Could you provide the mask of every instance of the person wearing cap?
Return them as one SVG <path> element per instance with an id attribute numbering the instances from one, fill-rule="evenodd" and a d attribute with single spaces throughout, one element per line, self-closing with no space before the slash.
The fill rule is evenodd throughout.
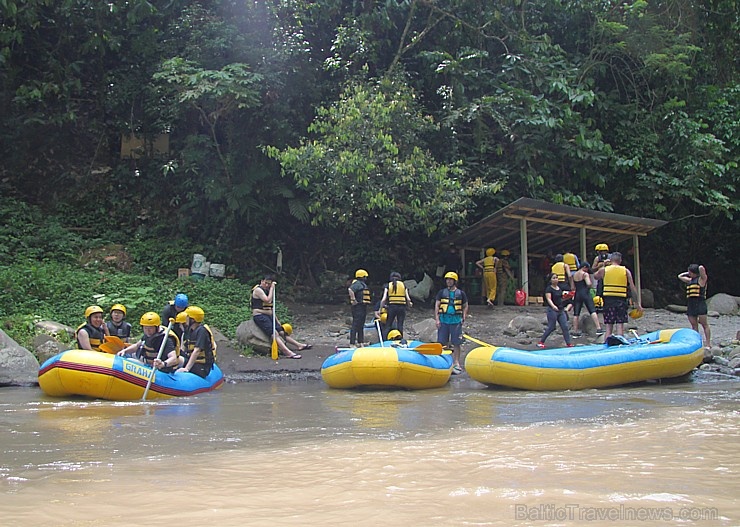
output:
<path id="1" fill-rule="evenodd" d="M 485 257 L 476 262 L 476 266 L 480 268 L 483 272 L 483 284 L 486 294 L 487 306 L 492 307 L 497 295 L 497 279 L 496 266 L 499 260 L 496 256 L 495 258 L 496 251 L 495 248 L 487 248 L 485 251 Z"/>
<path id="2" fill-rule="evenodd" d="M 467 295 L 457 287 L 458 277 L 457 273 L 449 272 L 444 275 L 446 286 L 437 293 L 435 301 L 435 321 L 437 329 L 437 341 L 443 345 L 451 344 L 453 351 L 453 374 L 459 374 L 463 371 L 460 364 L 461 352 L 461 347 L 463 339 L 462 325 L 467 317 L 469 306 Z"/>
<path id="3" fill-rule="evenodd" d="M 695 264 L 688 265 L 688 270 L 678 275 L 678 279 L 686 284 L 687 308 L 687 316 L 693 330 L 699 332 L 698 326 L 701 325 L 704 332 L 704 344 L 707 349 L 711 348 L 711 342 L 710 338 L 711 334 L 707 316 L 708 311 L 706 301 L 706 289 L 708 280 L 708 276 L 703 265 Z"/>
<path id="4" fill-rule="evenodd" d="M 106 324 L 110 335 L 118 337 L 125 343 L 129 343 L 131 333 L 132 325 L 125 320 L 127 311 L 125 306 L 121 304 L 114 304 L 110 309 L 110 315 L 111 319 Z"/>
<path id="5" fill-rule="evenodd" d="M 205 314 L 202 308 L 191 305 L 185 310 L 186 316 L 187 338 L 183 346 L 185 352 L 179 361 L 180 366 L 176 372 L 187 372 L 195 374 L 203 378 L 207 377 L 213 367 L 216 357 L 216 345 L 213 333 L 204 320 Z"/>
<path id="6" fill-rule="evenodd" d="M 124 357 L 132 357 L 151 367 L 166 373 L 174 372 L 179 363 L 179 354 L 180 342 L 176 334 L 171 330 L 166 334 L 167 328 L 163 326 L 160 316 L 154 312 L 145 312 L 140 319 L 143 335 L 139 341 L 119 351 L 117 355 Z M 162 347 L 162 354 L 158 353 Z"/>
<path id="7" fill-rule="evenodd" d="M 183 293 L 179 293 L 175 295 L 174 300 L 169 302 L 162 311 L 160 319 L 166 322 L 171 319 L 175 319 L 178 313 L 184 312 L 189 305 L 189 299 L 187 295 Z"/>
<path id="8" fill-rule="evenodd" d="M 350 346 L 357 346 L 362 347 L 365 345 L 364 338 L 364 326 L 367 313 L 367 308 L 371 301 L 371 293 L 367 284 L 368 272 L 363 269 L 357 269 L 355 273 L 355 278 L 351 283 L 348 289 L 348 293 L 351 306 L 352 323 L 349 336 Z"/>
<path id="9" fill-rule="evenodd" d="M 573 331 L 570 334 L 575 338 L 582 336 L 582 332 L 579 329 L 579 319 L 581 310 L 584 304 L 596 327 L 596 334 L 600 335 L 605 332 L 601 327 L 594 303 L 593 299 L 590 292 L 592 285 L 590 274 L 590 264 L 587 262 L 583 262 L 573 276 L 575 287 Z"/>
<path id="10" fill-rule="evenodd" d="M 389 339 L 390 330 L 396 330 L 402 334 L 406 313 L 406 308 L 413 306 L 409 293 L 402 280 L 401 274 L 395 271 L 390 274 L 390 281 L 385 285 L 383 295 L 380 302 L 381 308 L 386 307 L 387 311 L 387 318 L 383 333 L 387 336 L 383 340 Z"/>
<path id="11" fill-rule="evenodd" d="M 86 308 L 85 313 L 86 322 L 80 325 L 75 332 L 75 336 L 78 348 L 84 350 L 89 350 L 102 352 L 100 346 L 104 341 L 104 337 L 109 334 L 108 328 L 104 322 L 104 312 L 102 308 L 96 305 L 92 305 Z"/>
<path id="12" fill-rule="evenodd" d="M 624 325 L 627 321 L 628 290 L 632 292 L 634 299 L 639 299 L 639 295 L 633 280 L 630 270 L 622 265 L 622 254 L 614 251 L 609 257 L 610 264 L 603 267 L 594 274 L 595 279 L 603 280 L 604 322 L 606 326 L 605 339 L 612 335 L 615 327 L 617 335 L 624 335 Z M 635 303 L 638 310 L 643 310 L 639 300 Z"/>
<path id="13" fill-rule="evenodd" d="M 276 283 L 272 274 L 266 274 L 260 282 L 260 283 L 253 287 L 251 302 L 253 321 L 268 338 L 272 339 L 273 335 L 280 351 L 288 358 L 293 359 L 301 359 L 303 355 L 293 352 L 288 346 L 289 343 L 299 351 L 309 350 L 313 347 L 309 344 L 301 343 L 291 336 L 287 334 L 277 316 L 273 317 L 275 290 Z"/>
<path id="14" fill-rule="evenodd" d="M 501 251 L 501 256 L 496 263 L 495 267 L 497 284 L 498 289 L 497 294 L 497 304 L 502 307 L 504 304 L 508 286 L 509 279 L 514 280 L 514 277 L 511 271 L 511 267 L 508 259 L 510 255 L 510 251 L 506 249 Z"/>

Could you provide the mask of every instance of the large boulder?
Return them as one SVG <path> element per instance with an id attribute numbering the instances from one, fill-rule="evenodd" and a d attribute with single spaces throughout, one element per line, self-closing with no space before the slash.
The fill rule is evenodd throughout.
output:
<path id="1" fill-rule="evenodd" d="M 242 345 L 251 347 L 255 352 L 266 355 L 270 354 L 272 341 L 271 336 L 267 336 L 254 322 L 251 318 L 238 326 L 236 332 L 237 341 Z"/>
<path id="2" fill-rule="evenodd" d="M 510 330 L 514 330 L 521 334 L 530 331 L 542 332 L 542 321 L 531 316 L 525 315 L 518 315 L 509 322 L 508 327 Z"/>
<path id="3" fill-rule="evenodd" d="M 0 329 L 0 386 L 25 386 L 37 384 L 38 378 L 39 363 L 35 356 L 12 339 L 4 332 Z"/>
<path id="4" fill-rule="evenodd" d="M 672 304 L 670 304 L 666 306 L 666 310 L 667 310 L 674 313 L 686 313 L 687 311 L 687 306 Z"/>
<path id="5" fill-rule="evenodd" d="M 640 292 L 641 294 L 641 304 L 643 308 L 654 308 L 655 306 L 654 294 L 652 290 L 643 288 Z"/>
<path id="6" fill-rule="evenodd" d="M 418 340 L 425 342 L 436 342 L 437 338 L 437 329 L 435 319 L 429 318 L 417 323 L 412 326 L 413 331 L 418 336 Z"/>
<path id="7" fill-rule="evenodd" d="M 67 348 L 57 341 L 52 336 L 45 334 L 40 334 L 35 337 L 32 343 L 34 351 L 39 363 L 43 364 L 48 359 L 58 354 Z"/>
<path id="8" fill-rule="evenodd" d="M 57 337 L 62 333 L 66 333 L 69 337 L 73 337 L 75 333 L 75 329 L 69 326 L 53 321 L 46 320 L 42 320 L 35 324 L 36 329 L 37 329 L 52 336 Z"/>
<path id="9" fill-rule="evenodd" d="M 718 293 L 707 300 L 707 304 L 708 310 L 715 311 L 722 315 L 726 315 L 733 314 L 737 310 L 738 304 L 733 296 L 723 293 Z"/>
<path id="10" fill-rule="evenodd" d="M 429 275 L 425 273 L 422 281 L 417 283 L 413 280 L 404 281 L 404 283 L 408 289 L 410 298 L 417 301 L 425 302 L 430 295 L 433 287 L 433 280 Z"/>

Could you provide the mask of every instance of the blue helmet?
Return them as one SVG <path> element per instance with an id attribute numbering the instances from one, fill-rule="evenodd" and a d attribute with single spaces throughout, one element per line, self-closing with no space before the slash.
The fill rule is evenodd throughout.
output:
<path id="1" fill-rule="evenodd" d="M 175 296 L 174 303 L 174 305 L 179 308 L 187 308 L 189 304 L 189 300 L 187 296 L 187 295 L 180 293 Z"/>

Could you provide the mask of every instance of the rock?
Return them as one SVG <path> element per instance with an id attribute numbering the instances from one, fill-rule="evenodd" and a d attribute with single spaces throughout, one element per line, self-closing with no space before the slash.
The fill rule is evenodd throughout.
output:
<path id="1" fill-rule="evenodd" d="M 435 342 L 437 339 L 437 332 L 436 323 L 433 318 L 429 318 L 417 323 L 412 326 L 413 331 L 418 335 L 418 340 L 425 342 Z"/>
<path id="2" fill-rule="evenodd" d="M 727 359 L 731 360 L 737 357 L 740 357 L 740 347 L 736 347 L 730 351 L 727 355 Z"/>
<path id="3" fill-rule="evenodd" d="M 723 315 L 733 314 L 737 310 L 738 304 L 733 296 L 723 293 L 718 293 L 707 300 L 707 304 L 708 310 L 716 311 Z"/>
<path id="4" fill-rule="evenodd" d="M 714 318 L 718 318 L 720 315 L 720 313 L 716 311 L 708 311 L 707 314 L 708 317 Z"/>
<path id="5" fill-rule="evenodd" d="M 678 305 L 672 304 L 670 304 L 666 306 L 666 310 L 676 313 L 686 313 L 687 311 L 687 307 L 685 306 Z"/>
<path id="6" fill-rule="evenodd" d="M 67 348 L 64 346 L 49 335 L 42 334 L 35 337 L 32 343 L 34 351 L 39 363 L 43 364 L 48 359 L 56 355 Z"/>
<path id="7" fill-rule="evenodd" d="M 26 349 L 22 347 L 4 332 L 0 329 L 0 386 L 25 386 L 37 384 L 38 380 L 39 362 L 33 354 Z"/>
<path id="8" fill-rule="evenodd" d="M 729 359 L 728 365 L 730 368 L 737 369 L 739 366 L 740 368 L 740 358 L 738 357 L 735 358 L 730 360 Z"/>
<path id="9" fill-rule="evenodd" d="M 421 282 L 417 283 L 413 280 L 405 281 L 404 283 L 408 289 L 410 297 L 414 300 L 425 302 L 429 296 L 433 287 L 433 280 L 426 272 Z M 414 285 L 410 288 L 407 282 L 414 282 Z"/>
<path id="10" fill-rule="evenodd" d="M 240 345 L 251 347 L 255 352 L 266 355 L 270 354 L 272 342 L 271 337 L 266 335 L 254 322 L 251 318 L 238 326 L 236 332 L 236 338 Z"/>
<path id="11" fill-rule="evenodd" d="M 527 315 L 518 315 L 511 320 L 508 325 L 508 328 L 518 332 L 516 333 L 533 331 L 538 332 L 542 331 L 542 324 L 541 320 L 535 318 Z"/>
<path id="12" fill-rule="evenodd" d="M 586 313 L 582 313 L 579 318 L 579 330 L 585 334 L 591 336 L 596 336 L 596 326 L 590 314 L 586 310 Z"/>
<path id="13" fill-rule="evenodd" d="M 61 333 L 66 333 L 70 337 L 74 337 L 75 330 L 70 327 L 53 321 L 43 320 L 35 324 L 36 329 L 40 330 L 48 334 L 53 336 L 57 336 Z"/>
<path id="14" fill-rule="evenodd" d="M 718 355 L 714 355 L 713 358 L 713 362 L 722 366 L 729 366 L 729 361 L 723 357 L 722 357 Z"/>
<path id="15" fill-rule="evenodd" d="M 654 293 L 649 289 L 641 289 L 640 294 L 641 292 L 641 304 L 643 308 L 655 308 Z"/>
<path id="16" fill-rule="evenodd" d="M 507 336 L 516 337 L 520 332 L 517 330 L 519 329 L 507 327 L 501 332 L 505 335 Z"/>

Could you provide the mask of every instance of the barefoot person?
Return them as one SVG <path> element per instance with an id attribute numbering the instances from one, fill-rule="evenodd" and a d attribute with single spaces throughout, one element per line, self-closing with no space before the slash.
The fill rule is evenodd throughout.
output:
<path id="1" fill-rule="evenodd" d="M 275 289 L 276 283 L 272 275 L 265 275 L 258 285 L 253 288 L 251 303 L 253 315 L 253 320 L 258 327 L 271 339 L 274 333 L 279 350 L 288 358 L 295 359 L 301 359 L 302 355 L 294 352 L 286 345 L 289 344 L 296 347 L 297 351 L 302 351 L 311 349 L 311 345 L 299 342 L 292 337 L 288 336 L 277 318 L 274 318 L 275 324 L 273 327 L 273 306 Z"/>
<path id="2" fill-rule="evenodd" d="M 702 326 L 704 334 L 704 344 L 706 348 L 711 348 L 710 330 L 707 317 L 706 288 L 708 277 L 704 266 L 696 264 L 690 264 L 687 271 L 678 275 L 678 279 L 687 284 L 686 290 L 687 300 L 687 317 L 693 329 L 699 333 L 698 324 Z"/>

